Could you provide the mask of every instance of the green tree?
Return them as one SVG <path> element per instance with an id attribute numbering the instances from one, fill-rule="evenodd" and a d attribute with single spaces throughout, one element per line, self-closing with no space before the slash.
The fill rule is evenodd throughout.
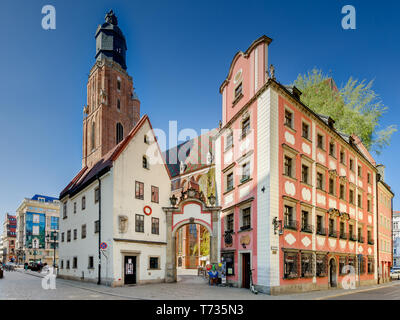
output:
<path id="1" fill-rule="evenodd" d="M 348 135 L 355 134 L 360 138 L 368 150 L 380 154 L 383 148 L 389 145 L 392 134 L 397 131 L 396 125 L 390 125 L 385 128 L 381 128 L 379 122 L 382 116 L 388 109 L 383 103 L 379 96 L 372 90 L 373 80 L 367 83 L 366 80 L 360 81 L 350 77 L 345 85 L 338 89 L 331 78 L 320 70 L 315 68 L 305 74 L 299 75 L 293 84 L 302 92 L 301 101 L 315 112 L 329 116 L 335 120 L 335 127 L 340 131 Z"/>

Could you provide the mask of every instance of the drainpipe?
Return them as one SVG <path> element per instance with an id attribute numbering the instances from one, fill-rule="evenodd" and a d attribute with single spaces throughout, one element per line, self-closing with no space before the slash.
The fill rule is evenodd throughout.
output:
<path id="1" fill-rule="evenodd" d="M 99 208 L 98 213 L 98 223 L 99 227 L 98 238 L 98 279 L 97 284 L 100 285 L 101 283 L 101 250 L 100 246 L 101 242 L 101 181 L 99 176 L 97 173 L 96 177 L 98 181 L 99 185 L 99 200 L 98 204 Z"/>
<path id="2" fill-rule="evenodd" d="M 378 276 L 377 283 L 380 284 L 380 276 L 379 253 L 379 217 L 378 219 L 379 213 L 379 199 L 378 184 L 380 180 L 380 174 L 378 173 L 376 177 L 376 227 L 376 231 L 377 251 L 376 250 L 377 257 L 377 272 Z"/>

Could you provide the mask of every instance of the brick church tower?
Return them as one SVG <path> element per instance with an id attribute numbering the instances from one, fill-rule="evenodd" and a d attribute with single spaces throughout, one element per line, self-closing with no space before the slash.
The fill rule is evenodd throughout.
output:
<path id="1" fill-rule="evenodd" d="M 98 26 L 95 37 L 96 39 L 96 62 L 90 72 L 87 85 L 87 104 L 84 108 L 83 131 L 83 148 L 82 167 L 86 166 L 91 167 L 126 136 L 139 120 L 140 116 L 140 102 L 134 91 L 132 78 L 126 71 L 127 68 L 125 60 L 127 47 L 124 35 L 118 26 L 117 18 L 111 10 L 105 17 L 106 22 Z"/>

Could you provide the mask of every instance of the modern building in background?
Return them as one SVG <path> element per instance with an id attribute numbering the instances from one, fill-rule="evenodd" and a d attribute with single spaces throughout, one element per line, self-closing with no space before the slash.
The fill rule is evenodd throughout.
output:
<path id="1" fill-rule="evenodd" d="M 60 203 L 57 198 L 41 195 L 36 195 L 31 198 L 25 198 L 17 209 L 17 240 L 16 245 L 17 259 L 18 263 L 35 262 L 47 263 L 49 265 L 57 264 L 58 256 L 58 239 L 59 225 Z"/>
<path id="2" fill-rule="evenodd" d="M 392 206 L 394 194 L 389 186 L 384 181 L 384 176 L 385 167 L 382 165 L 378 165 L 377 194 L 378 204 L 377 218 L 378 232 L 377 236 L 378 240 L 378 271 L 379 283 L 387 282 L 391 280 L 390 276 L 390 272 L 393 262 L 393 234 L 392 229 L 393 223 L 393 211 Z"/>
<path id="3" fill-rule="evenodd" d="M 7 213 L 6 212 L 5 220 L 3 224 L 3 232 L 2 236 L 3 246 L 3 261 L 4 263 L 9 262 L 16 262 L 16 229 L 17 225 L 16 216 L 11 215 Z"/>
<path id="4" fill-rule="evenodd" d="M 392 229 L 393 235 L 393 267 L 396 268 L 400 268 L 400 211 L 393 211 L 393 225 Z"/>

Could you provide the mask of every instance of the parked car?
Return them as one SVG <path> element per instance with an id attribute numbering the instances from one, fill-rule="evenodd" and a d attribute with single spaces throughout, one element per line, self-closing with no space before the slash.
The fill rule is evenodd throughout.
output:
<path id="1" fill-rule="evenodd" d="M 392 269 L 390 274 L 392 279 L 396 280 L 400 280 L 400 269 Z"/>
<path id="2" fill-rule="evenodd" d="M 41 267 L 42 268 L 41 264 L 35 262 L 31 262 L 30 264 L 29 262 L 28 269 L 30 269 L 32 271 L 41 271 Z"/>

